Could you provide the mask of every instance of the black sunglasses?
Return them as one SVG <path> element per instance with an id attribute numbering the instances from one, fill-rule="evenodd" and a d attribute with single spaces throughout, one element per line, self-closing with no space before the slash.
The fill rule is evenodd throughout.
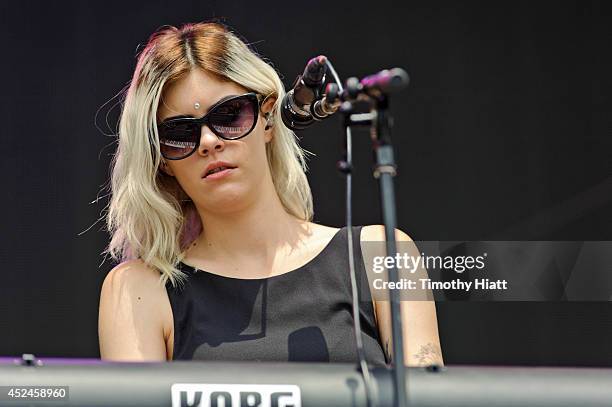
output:
<path id="1" fill-rule="evenodd" d="M 165 158 L 171 160 L 179 160 L 187 157 L 194 153 L 198 148 L 201 136 L 201 126 L 206 125 L 217 136 L 226 140 L 237 140 L 250 134 L 257 124 L 262 98 L 259 94 L 252 92 L 245 94 L 231 97 L 221 100 L 211 107 L 204 117 L 198 118 L 183 116 L 168 119 L 158 124 L 158 130 L 161 154 Z"/>

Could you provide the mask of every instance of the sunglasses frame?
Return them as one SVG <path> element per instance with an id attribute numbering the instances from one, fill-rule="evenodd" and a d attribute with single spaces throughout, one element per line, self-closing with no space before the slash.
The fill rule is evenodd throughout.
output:
<path id="1" fill-rule="evenodd" d="M 198 135 L 194 148 L 187 154 L 179 158 L 166 157 L 161 150 L 161 142 L 163 131 L 161 130 L 163 126 L 169 123 L 191 123 L 197 125 L 201 133 L 201 127 L 205 125 L 218 137 L 222 139 L 231 141 L 238 140 L 247 136 L 253 131 L 257 124 L 259 114 L 261 110 L 261 105 L 265 100 L 262 95 L 255 92 L 249 92 L 244 94 L 234 96 L 221 100 L 209 108 L 208 112 L 203 116 L 199 118 L 187 117 L 181 117 L 172 119 L 159 123 L 157 128 L 160 142 L 160 152 L 165 159 L 172 160 L 179 160 L 184 159 L 190 156 L 199 148 L 201 136 Z M 209 123 L 211 114 L 220 106 L 226 103 L 241 98 L 248 98 L 254 105 L 254 119 L 252 127 L 242 136 L 234 138 L 228 138 L 221 134 Z"/>

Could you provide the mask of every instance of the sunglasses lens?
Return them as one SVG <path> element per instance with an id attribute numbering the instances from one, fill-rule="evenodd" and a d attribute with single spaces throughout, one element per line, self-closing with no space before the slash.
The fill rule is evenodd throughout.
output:
<path id="1" fill-rule="evenodd" d="M 221 134 L 224 138 L 233 139 L 242 137 L 249 133 L 253 128 L 255 124 L 256 114 L 256 99 L 245 97 L 240 97 L 223 103 L 213 110 L 210 117 L 210 124 L 217 133 Z"/>
<path id="2" fill-rule="evenodd" d="M 178 159 L 186 156 L 192 152 L 196 147 L 197 143 L 197 139 L 199 131 L 193 123 L 188 123 L 178 121 L 174 122 L 165 123 L 159 128 L 160 134 L 160 147 L 162 155 L 169 159 Z"/>

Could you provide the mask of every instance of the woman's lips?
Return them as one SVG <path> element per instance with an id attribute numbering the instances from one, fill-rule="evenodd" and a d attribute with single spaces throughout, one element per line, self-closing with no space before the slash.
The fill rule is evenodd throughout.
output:
<path id="1" fill-rule="evenodd" d="M 204 177 L 205 180 L 215 180 L 222 179 L 230 175 L 237 168 L 226 168 L 224 170 L 212 173 Z"/>

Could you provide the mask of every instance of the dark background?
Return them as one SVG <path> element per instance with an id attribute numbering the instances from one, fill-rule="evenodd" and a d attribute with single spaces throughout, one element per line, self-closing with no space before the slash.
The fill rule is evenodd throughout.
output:
<path id="1" fill-rule="evenodd" d="M 135 56 L 157 27 L 220 17 L 274 63 L 288 88 L 311 56 L 327 54 L 342 77 L 366 75 L 388 67 L 401 66 L 411 74 L 411 87 L 391 101 L 395 117 L 394 140 L 400 172 L 396 179 L 399 226 L 416 240 L 612 240 L 612 99 L 611 8 L 608 2 L 392 2 L 287 2 L 171 1 L 24 2 L 0 2 L 2 96 L 0 102 L 2 153 L 0 164 L 4 178 L 0 292 L 0 356 L 34 353 L 39 356 L 98 357 L 97 314 L 100 284 L 113 263 L 100 264 L 108 237 L 101 222 L 79 235 L 99 218 L 107 199 L 91 204 L 107 180 L 119 110 L 117 94 L 128 84 L 135 66 Z M 563 303 L 484 303 L 448 302 L 437 304 L 441 338 L 446 363 L 612 366 L 612 307 L 609 302 Z M 318 155 L 310 160 L 309 176 L 315 200 L 315 221 L 340 227 L 344 221 L 343 178 L 334 170 L 341 146 L 340 120 L 335 118 L 301 133 L 303 146 Z M 371 154 L 367 132 L 355 133 L 355 224 L 380 223 L 378 193 L 370 172 Z"/>

